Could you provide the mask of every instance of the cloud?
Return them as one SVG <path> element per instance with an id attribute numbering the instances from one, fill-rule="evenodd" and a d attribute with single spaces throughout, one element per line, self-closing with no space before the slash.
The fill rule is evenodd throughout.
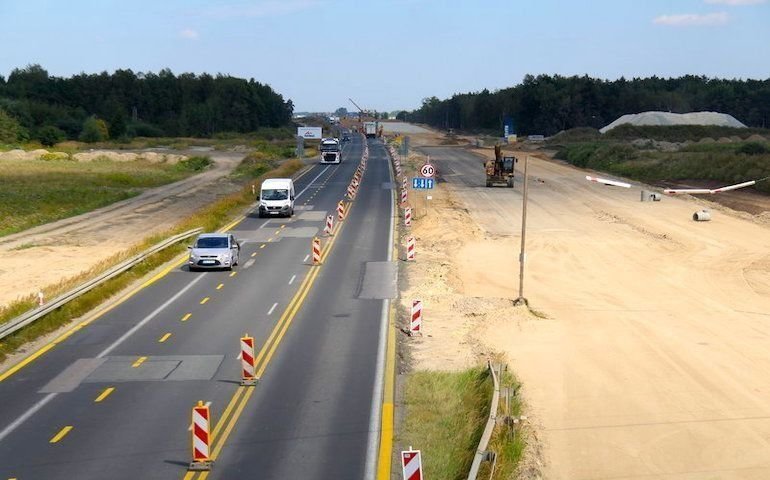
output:
<path id="1" fill-rule="evenodd" d="M 724 12 L 718 12 L 706 14 L 685 14 L 663 15 L 656 17 L 652 22 L 659 25 L 679 27 L 690 26 L 716 26 L 726 24 L 729 20 L 729 15 Z"/>
<path id="2" fill-rule="evenodd" d="M 191 29 L 187 28 L 189 29 L 184 29 L 179 32 L 179 36 L 182 38 L 187 39 L 196 39 L 199 37 L 199 33 L 195 30 Z"/>
<path id="3" fill-rule="evenodd" d="M 715 4 L 733 6 L 741 6 L 762 4 L 767 2 L 767 0 L 705 0 L 705 3 L 711 4 Z"/>
<path id="4" fill-rule="evenodd" d="M 322 3 L 318 0 L 265 0 L 261 1 L 248 3 L 240 3 L 220 6 L 205 10 L 203 14 L 208 17 L 221 18 L 246 17 L 267 17 L 285 15 L 316 7 Z"/>

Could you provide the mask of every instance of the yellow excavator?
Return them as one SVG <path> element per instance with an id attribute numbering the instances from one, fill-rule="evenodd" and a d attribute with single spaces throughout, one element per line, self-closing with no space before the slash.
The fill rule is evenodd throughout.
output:
<path id="1" fill-rule="evenodd" d="M 503 156 L 500 144 L 494 146 L 495 155 L 495 159 L 484 162 L 486 174 L 486 187 L 500 186 L 504 187 L 513 188 L 514 184 L 514 165 L 518 159 L 512 156 Z"/>

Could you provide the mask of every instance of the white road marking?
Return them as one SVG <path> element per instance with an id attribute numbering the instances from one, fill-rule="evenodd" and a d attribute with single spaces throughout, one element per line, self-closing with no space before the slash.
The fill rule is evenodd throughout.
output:
<path id="1" fill-rule="evenodd" d="M 307 255 L 306 255 L 303 261 L 303 262 L 307 262 L 308 258 L 309 258 L 309 254 Z"/>
<path id="2" fill-rule="evenodd" d="M 287 284 L 292 285 L 296 277 L 296 275 L 293 275 Z"/>
<path id="3" fill-rule="evenodd" d="M 253 259 L 250 259 L 244 264 L 243 269 L 247 269 L 254 265 L 255 261 L 255 259 L 251 258 Z"/>
<path id="4" fill-rule="evenodd" d="M 271 315 L 275 309 L 278 305 L 278 303 L 274 303 L 270 309 L 269 310 L 267 314 L 267 315 Z"/>

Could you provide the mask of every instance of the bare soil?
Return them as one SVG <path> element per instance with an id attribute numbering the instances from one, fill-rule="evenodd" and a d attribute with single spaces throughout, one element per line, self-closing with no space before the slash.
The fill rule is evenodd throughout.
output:
<path id="1" fill-rule="evenodd" d="M 178 182 L 149 190 L 136 197 L 87 213 L 0 238 L 0 307 L 88 270 L 116 254 L 124 251 L 151 235 L 162 232 L 203 206 L 228 193 L 235 191 L 239 187 L 228 180 L 228 175 L 239 163 L 244 154 L 211 151 L 207 153 L 214 163 L 212 169 Z"/>
<path id="2" fill-rule="evenodd" d="M 412 298 L 424 300 L 424 337 L 409 339 L 416 368 L 458 370 L 496 353 L 503 353 L 522 382 L 536 446 L 527 463 L 528 472 L 554 479 L 770 479 L 770 326 L 770 226 L 765 215 L 753 215 L 702 199 L 665 197 L 662 202 L 639 202 L 639 189 L 617 189 L 585 181 L 585 171 L 531 156 L 525 296 L 542 318 L 512 304 L 518 293 L 521 193 L 520 175 L 514 189 L 485 188 L 481 158 L 463 147 L 426 148 L 442 176 L 426 210 L 410 191 L 418 215 L 411 230 L 417 238 L 417 262 L 406 266 L 401 308 L 405 313 Z M 704 207 L 713 210 L 711 222 L 693 222 L 692 213 Z"/>

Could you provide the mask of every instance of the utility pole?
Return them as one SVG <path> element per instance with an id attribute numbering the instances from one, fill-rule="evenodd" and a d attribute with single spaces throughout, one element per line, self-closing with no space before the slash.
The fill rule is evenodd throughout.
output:
<path id="1" fill-rule="evenodd" d="M 514 301 L 514 305 L 528 305 L 528 301 L 524 296 L 524 279 L 526 255 L 525 251 L 526 241 L 527 208 L 528 198 L 528 162 L 529 156 L 527 155 L 524 162 L 524 185 L 523 190 L 521 234 L 521 243 L 519 259 L 520 265 L 520 269 L 519 276 L 520 280 L 519 289 L 519 297 Z"/>

